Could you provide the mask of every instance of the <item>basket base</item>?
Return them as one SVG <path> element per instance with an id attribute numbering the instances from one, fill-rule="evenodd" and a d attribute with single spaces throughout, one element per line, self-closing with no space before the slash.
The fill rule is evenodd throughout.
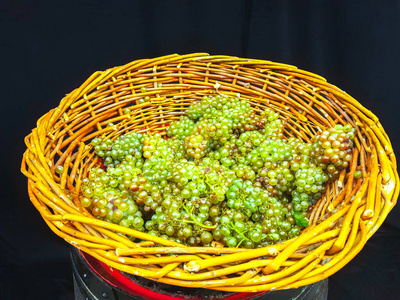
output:
<path id="1" fill-rule="evenodd" d="M 327 300 L 328 292 L 328 279 L 296 289 L 284 290 L 261 293 L 231 293 L 195 288 L 187 288 L 168 285 L 160 283 L 140 277 L 110 269 L 102 263 L 89 255 L 71 247 L 71 256 L 73 272 L 74 290 L 75 300 L 116 300 L 157 299 L 173 300 L 174 299 L 185 299 L 198 300 L 202 299 L 215 300 L 237 300 L 241 299 L 262 300 L 282 300 L 286 299 L 307 300 Z"/>

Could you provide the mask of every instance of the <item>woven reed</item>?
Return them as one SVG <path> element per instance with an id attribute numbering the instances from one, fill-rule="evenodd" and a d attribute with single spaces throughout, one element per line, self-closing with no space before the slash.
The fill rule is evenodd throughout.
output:
<path id="1" fill-rule="evenodd" d="M 143 59 L 93 74 L 79 87 L 63 98 L 59 105 L 38 120 L 37 126 L 25 139 L 27 149 L 23 156 L 21 169 L 28 179 L 28 190 L 30 199 L 52 231 L 69 243 L 112 267 L 126 272 L 173 285 L 214 289 L 235 292 L 250 292 L 299 287 L 319 281 L 333 274 L 344 266 L 361 250 L 366 242 L 380 226 L 396 202 L 399 192 L 399 181 L 394 154 L 388 137 L 375 115 L 350 96 L 321 77 L 292 66 L 268 61 L 196 53 L 187 55 L 172 55 L 151 59 Z M 131 229 L 95 219 L 79 202 L 81 180 L 86 177 L 89 169 L 99 164 L 89 141 L 98 136 L 114 138 L 132 130 L 140 132 L 157 131 L 163 133 L 168 123 L 178 118 L 192 101 L 215 92 L 248 99 L 257 113 L 267 107 L 279 112 L 285 121 L 286 135 L 294 135 L 308 141 L 316 132 L 337 124 L 350 123 L 357 131 L 353 159 L 348 170 L 341 173 L 339 179 L 328 185 L 327 192 L 315 206 L 310 216 L 310 226 L 297 238 L 272 246 L 253 250 L 203 247 L 187 247 Z M 64 173 L 59 176 L 55 172 L 55 166 L 64 166 Z M 354 170 L 361 170 L 364 176 L 359 179 L 353 177 Z M 137 237 L 145 242 L 133 243 L 127 236 Z M 137 100 L 149 95 L 150 100 L 142 104 Z M 123 113 L 123 108 L 129 108 L 132 112 L 127 115 Z M 143 86 L 147 92 L 140 92 Z M 163 246 L 152 247 L 155 243 Z M 115 125 L 107 126 L 111 122 Z"/>

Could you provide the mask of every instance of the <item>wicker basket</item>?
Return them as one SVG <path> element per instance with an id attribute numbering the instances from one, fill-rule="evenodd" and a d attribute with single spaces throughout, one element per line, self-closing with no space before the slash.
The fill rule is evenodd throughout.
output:
<path id="1" fill-rule="evenodd" d="M 236 292 L 250 292 L 295 288 L 322 280 L 338 271 L 356 255 L 381 224 L 396 202 L 399 192 L 399 179 L 396 167 L 396 160 L 388 137 L 375 115 L 350 96 L 321 77 L 292 66 L 267 61 L 223 56 L 210 56 L 204 52 L 186 55 L 170 55 L 158 58 L 137 60 L 122 66 L 95 73 L 79 87 L 63 98 L 59 105 L 38 120 L 37 126 L 26 138 L 27 149 L 23 157 L 21 170 L 28 178 L 28 190 L 30 199 L 52 231 L 69 243 L 114 268 L 133 274 L 173 285 Z M 114 138 L 132 130 L 140 132 L 157 131 L 164 133 L 168 123 L 179 118 L 191 101 L 216 92 L 233 96 L 238 94 L 249 101 L 257 113 L 267 107 L 279 112 L 286 123 L 286 135 L 295 135 L 307 141 L 318 131 L 336 124 L 350 123 L 357 131 L 353 156 L 349 169 L 342 172 L 337 180 L 329 184 L 326 193 L 315 206 L 310 216 L 310 226 L 297 238 L 272 246 L 252 250 L 231 248 L 188 247 L 131 229 L 96 219 L 80 205 L 79 196 L 82 179 L 86 177 L 89 169 L 99 163 L 89 141 L 98 136 Z M 353 177 L 354 170 L 361 170 L 363 175 L 359 180 Z M 55 173 L 56 166 L 64 166 L 64 172 L 60 176 Z M 144 242 L 134 243 L 127 236 L 136 237 Z M 131 114 L 123 114 L 123 108 L 130 108 Z M 147 102 L 138 101 L 148 95 Z"/>

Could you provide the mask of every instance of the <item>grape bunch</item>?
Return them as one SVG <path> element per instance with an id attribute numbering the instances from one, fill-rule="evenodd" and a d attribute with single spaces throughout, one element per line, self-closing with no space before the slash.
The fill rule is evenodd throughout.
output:
<path id="1" fill-rule="evenodd" d="M 110 138 L 103 141 L 99 138 L 93 139 L 91 143 L 94 147 L 96 155 L 103 159 L 105 167 L 111 167 L 119 164 L 125 159 L 127 155 L 131 155 L 135 161 L 140 166 L 143 162 L 142 152 L 143 153 L 142 145 L 144 135 L 133 132 L 126 135 L 117 138 L 113 142 Z"/>
<path id="2" fill-rule="evenodd" d="M 318 166 L 323 169 L 326 169 L 329 178 L 336 178 L 343 169 L 347 168 L 352 158 L 352 152 L 353 142 L 355 135 L 355 129 L 350 125 L 348 124 L 344 126 L 339 124 L 323 132 L 315 137 L 310 154 L 310 156 L 314 158 Z"/>
<path id="3" fill-rule="evenodd" d="M 95 152 L 104 164 L 91 169 L 82 183 L 81 205 L 92 213 L 94 217 L 190 246 L 218 246 L 255 248 L 270 245 L 298 236 L 303 228 L 308 226 L 308 213 L 326 190 L 326 183 L 337 177 L 340 171 L 348 166 L 352 158 L 352 150 L 355 131 L 350 125 L 337 125 L 316 135 L 310 144 L 297 138 L 284 136 L 284 124 L 277 113 L 269 109 L 257 114 L 246 100 L 225 95 L 204 96 L 201 101 L 193 101 L 182 117 L 167 128 L 165 137 L 158 133 L 148 133 L 142 134 L 131 132 L 113 140 L 97 138 L 91 142 Z"/>
<path id="4" fill-rule="evenodd" d="M 193 129 L 195 125 L 194 121 L 189 118 L 186 116 L 181 116 L 179 121 L 173 122 L 167 129 L 167 135 L 170 136 L 174 136 L 179 139 L 183 140 L 192 133 Z"/>
<path id="5" fill-rule="evenodd" d="M 265 115 L 266 118 L 257 116 L 251 108 L 250 104 L 245 101 L 238 98 L 230 98 L 226 96 L 217 95 L 213 97 L 204 97 L 201 102 L 193 102 L 187 111 L 188 117 L 197 122 L 191 134 L 185 138 L 185 146 L 187 149 L 187 153 L 191 158 L 199 159 L 203 157 L 213 149 L 224 145 L 232 135 L 237 135 L 249 131 L 254 131 L 258 129 L 262 129 L 272 135 L 275 133 L 275 128 L 280 122 L 276 119 L 278 115 L 269 110 Z M 265 126 L 267 119 L 270 119 L 270 126 Z M 175 122 L 170 125 L 176 126 Z"/>

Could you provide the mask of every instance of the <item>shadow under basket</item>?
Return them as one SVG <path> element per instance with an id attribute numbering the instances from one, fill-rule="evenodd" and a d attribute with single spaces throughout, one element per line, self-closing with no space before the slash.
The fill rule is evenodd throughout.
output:
<path id="1" fill-rule="evenodd" d="M 257 293 L 269 291 L 294 289 L 320 282 L 345 266 L 363 247 L 380 226 L 396 203 L 399 192 L 399 180 L 395 156 L 390 141 L 378 119 L 374 114 L 346 93 L 319 76 L 292 66 L 268 61 L 224 56 L 211 56 L 205 52 L 185 55 L 171 55 L 150 59 L 137 60 L 125 65 L 94 73 L 81 86 L 65 96 L 57 107 L 40 118 L 37 125 L 25 139 L 27 149 L 23 156 L 21 170 L 28 179 L 28 190 L 30 199 L 52 231 L 70 244 L 97 261 L 119 271 L 137 285 L 144 282 L 156 282 L 160 285 L 175 286 L 175 290 L 199 290 L 214 297 L 220 293 L 227 299 L 236 293 Z M 192 102 L 216 93 L 245 99 L 257 114 L 268 108 L 278 112 L 285 125 L 285 137 L 295 136 L 307 142 L 319 132 L 339 124 L 351 124 L 356 130 L 352 159 L 347 170 L 343 170 L 337 180 L 329 182 L 326 193 L 314 206 L 309 216 L 309 226 L 296 238 L 271 246 L 249 250 L 234 248 L 188 247 L 126 227 L 96 219 L 80 203 L 82 180 L 87 177 L 89 169 L 101 165 L 89 141 L 97 137 L 113 139 L 128 132 L 159 132 L 163 135 L 169 123 L 179 118 Z M 354 178 L 355 170 L 363 172 L 361 178 Z M 54 172 L 59 165 L 63 167 L 62 175 Z"/>

